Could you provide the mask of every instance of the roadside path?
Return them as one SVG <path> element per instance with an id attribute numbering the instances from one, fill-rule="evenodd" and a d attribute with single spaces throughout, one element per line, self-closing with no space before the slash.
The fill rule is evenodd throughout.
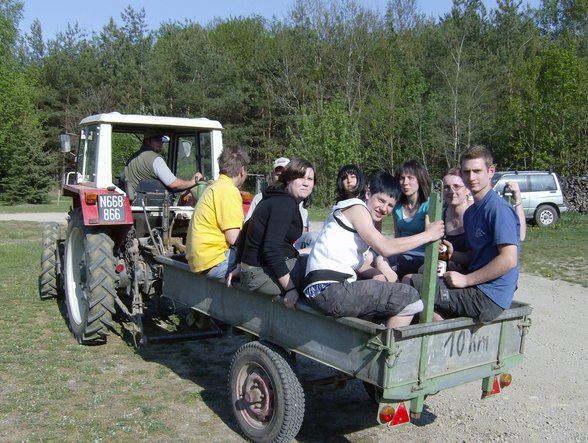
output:
<path id="1" fill-rule="evenodd" d="M 24 221 L 49 222 L 66 223 L 67 213 L 54 212 L 50 212 L 44 213 L 0 213 L 0 221 Z"/>

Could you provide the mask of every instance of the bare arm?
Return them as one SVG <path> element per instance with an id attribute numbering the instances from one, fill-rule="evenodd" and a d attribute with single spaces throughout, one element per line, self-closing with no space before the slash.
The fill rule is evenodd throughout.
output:
<path id="1" fill-rule="evenodd" d="M 517 266 L 517 245 L 503 244 L 505 245 L 498 245 L 499 254 L 485 266 L 469 274 L 465 275 L 455 271 L 449 271 L 444 275 L 446 280 L 450 287 L 461 288 L 470 287 L 493 280 L 505 274 Z"/>
<path id="2" fill-rule="evenodd" d="M 197 184 L 197 182 L 203 178 L 203 176 L 199 171 L 189 180 L 185 180 L 177 178 L 167 187 L 174 191 L 181 191 L 192 188 Z"/>
<path id="3" fill-rule="evenodd" d="M 235 228 L 231 229 L 228 229 L 224 231 L 225 238 L 227 242 L 231 245 L 234 245 L 236 242 L 240 232 L 240 228 Z"/>
<path id="4" fill-rule="evenodd" d="M 510 187 L 515 202 L 514 207 L 515 212 L 519 220 L 520 226 L 520 241 L 524 241 L 526 237 L 526 218 L 522 204 L 522 199 L 519 184 L 515 181 L 507 181 L 506 185 Z"/>
<path id="5" fill-rule="evenodd" d="M 383 236 L 376 228 L 369 213 L 364 206 L 356 205 L 343 210 L 344 215 L 353 225 L 362 239 L 370 246 L 380 254 L 384 256 L 396 255 L 413 249 L 424 244 L 440 239 L 444 234 L 444 224 L 441 220 L 431 223 L 428 222 L 428 216 L 426 217 L 425 226 L 425 231 L 415 235 L 406 237 L 390 238 Z"/>

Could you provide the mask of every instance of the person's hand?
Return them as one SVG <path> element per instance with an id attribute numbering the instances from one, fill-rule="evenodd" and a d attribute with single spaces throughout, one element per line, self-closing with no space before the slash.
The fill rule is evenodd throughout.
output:
<path id="1" fill-rule="evenodd" d="M 199 172 L 196 172 L 193 177 L 193 178 L 195 185 L 204 178 L 203 174 Z"/>
<path id="2" fill-rule="evenodd" d="M 286 293 L 284 299 L 284 303 L 286 307 L 291 309 L 295 309 L 295 305 L 298 300 L 299 296 L 298 291 L 296 290 L 291 290 Z"/>
<path id="3" fill-rule="evenodd" d="M 521 198 L 521 193 L 520 188 L 518 182 L 510 180 L 512 181 L 506 181 L 506 187 L 507 185 L 510 189 L 515 200 L 515 202 L 520 202 Z"/>
<path id="4" fill-rule="evenodd" d="M 238 266 L 228 274 L 226 278 L 226 282 L 225 282 L 227 287 L 231 287 L 233 278 L 238 278 L 240 274 L 240 266 Z"/>
<path id="5" fill-rule="evenodd" d="M 440 248 L 440 253 L 441 251 L 441 245 L 445 245 L 447 248 L 447 253 L 449 260 L 453 254 L 454 250 L 453 246 L 451 242 L 445 239 L 441 239 L 439 246 Z"/>
<path id="6" fill-rule="evenodd" d="M 435 241 L 441 239 L 445 233 L 444 224 L 443 220 L 438 220 L 434 222 L 429 222 L 429 218 L 427 214 L 425 217 L 425 231 L 430 237 L 430 241 Z"/>
<path id="7" fill-rule="evenodd" d="M 467 276 L 458 272 L 454 271 L 447 271 L 444 275 L 444 277 L 448 287 L 457 288 L 463 288 L 468 287 L 467 280 Z"/>

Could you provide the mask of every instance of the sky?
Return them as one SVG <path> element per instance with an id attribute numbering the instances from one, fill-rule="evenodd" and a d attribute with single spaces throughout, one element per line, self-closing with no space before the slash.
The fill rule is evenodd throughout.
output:
<path id="1" fill-rule="evenodd" d="M 122 25 L 121 14 L 129 4 L 135 11 L 145 8 L 147 24 L 151 30 L 156 30 L 162 22 L 177 21 L 182 22 L 186 19 L 205 25 L 215 18 L 219 17 L 225 19 L 242 16 L 259 15 L 268 18 L 275 16 L 279 19 L 285 17 L 295 0 L 147 0 L 101 0 L 97 2 L 78 0 L 21 0 L 24 4 L 24 15 L 20 27 L 22 32 L 28 32 L 32 23 L 36 19 L 40 20 L 44 39 L 53 38 L 58 32 L 65 31 L 68 23 L 77 24 L 90 35 L 92 31 L 100 31 L 112 17 L 118 25 Z M 452 4 L 452 0 L 417 0 L 421 11 L 428 16 L 437 18 L 449 12 Z M 384 13 L 388 0 L 357 0 L 362 4 L 374 10 Z M 542 0 L 523 0 L 523 4 L 528 4 L 533 7 L 538 7 Z M 488 10 L 496 7 L 496 0 L 483 0 Z"/>

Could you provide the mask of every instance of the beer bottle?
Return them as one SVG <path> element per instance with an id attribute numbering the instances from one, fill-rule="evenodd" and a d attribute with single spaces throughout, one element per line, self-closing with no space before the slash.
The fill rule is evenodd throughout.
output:
<path id="1" fill-rule="evenodd" d="M 437 274 L 439 277 L 443 277 L 447 269 L 447 264 L 449 259 L 448 252 L 448 247 L 444 244 L 440 244 L 438 257 Z"/>

